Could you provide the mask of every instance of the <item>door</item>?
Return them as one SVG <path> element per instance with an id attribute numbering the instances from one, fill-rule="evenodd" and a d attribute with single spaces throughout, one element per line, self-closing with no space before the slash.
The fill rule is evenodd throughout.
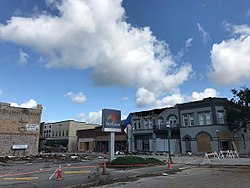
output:
<path id="1" fill-rule="evenodd" d="M 191 139 L 188 137 L 185 138 L 185 143 L 186 153 L 191 152 L 192 152 L 191 145 Z"/>
<path id="2" fill-rule="evenodd" d="M 211 138 L 209 134 L 205 132 L 200 132 L 202 133 L 198 133 L 197 138 L 197 151 L 200 152 L 210 152 L 212 151 L 211 142 Z"/>

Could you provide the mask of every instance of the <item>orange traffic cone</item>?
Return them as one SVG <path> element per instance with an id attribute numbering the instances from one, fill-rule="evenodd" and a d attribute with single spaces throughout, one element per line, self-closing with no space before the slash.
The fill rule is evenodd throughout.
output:
<path id="1" fill-rule="evenodd" d="M 172 169 L 170 160 L 168 160 L 168 170 L 171 170 Z"/>
<path id="2" fill-rule="evenodd" d="M 56 178 L 57 181 L 61 181 L 63 179 L 62 176 L 62 172 L 61 165 L 60 165 L 57 171 Z"/>
<path id="3" fill-rule="evenodd" d="M 105 175 L 107 174 L 106 169 L 106 161 L 104 161 L 103 166 L 103 170 L 102 174 Z"/>

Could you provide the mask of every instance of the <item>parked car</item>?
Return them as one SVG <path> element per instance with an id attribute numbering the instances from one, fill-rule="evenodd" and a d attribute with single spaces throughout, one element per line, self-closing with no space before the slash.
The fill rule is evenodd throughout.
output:
<path id="1" fill-rule="evenodd" d="M 67 148 L 59 144 L 55 144 L 52 146 L 44 145 L 41 150 L 42 151 L 47 152 L 45 153 L 56 152 L 67 152 Z"/>

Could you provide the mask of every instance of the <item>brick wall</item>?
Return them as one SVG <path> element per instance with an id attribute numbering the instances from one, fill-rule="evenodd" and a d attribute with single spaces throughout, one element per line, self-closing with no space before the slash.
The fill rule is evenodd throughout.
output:
<path id="1" fill-rule="evenodd" d="M 38 152 L 39 134 L 39 130 L 33 130 L 27 129 L 27 125 L 37 125 L 39 129 L 40 123 L 42 110 L 42 106 L 38 105 L 36 109 L 26 108 L 13 107 L 6 103 L 0 103 L 0 156 L 5 156 L 10 155 L 21 156 L 36 155 Z M 12 150 L 13 145 L 28 145 L 28 148 L 24 150 Z"/>

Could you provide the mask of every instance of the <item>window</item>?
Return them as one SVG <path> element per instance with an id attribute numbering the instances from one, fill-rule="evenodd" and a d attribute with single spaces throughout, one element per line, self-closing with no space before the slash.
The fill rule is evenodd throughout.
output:
<path id="1" fill-rule="evenodd" d="M 194 121 L 193 114 L 184 114 L 183 117 L 183 126 L 193 126 L 194 125 Z"/>
<path id="2" fill-rule="evenodd" d="M 169 122 L 171 127 L 176 127 L 176 117 L 174 116 L 170 116 L 168 120 L 168 122 Z"/>
<path id="3" fill-rule="evenodd" d="M 204 125 L 205 124 L 204 121 L 204 117 L 202 113 L 200 113 L 199 116 L 199 125 Z"/>
<path id="4" fill-rule="evenodd" d="M 59 136 L 61 136 L 61 131 L 59 131 Z"/>
<path id="5" fill-rule="evenodd" d="M 199 125 L 211 125 L 212 124 L 210 112 L 201 112 L 203 113 L 199 113 L 198 117 L 199 115 Z"/>
<path id="6" fill-rule="evenodd" d="M 211 118 L 210 113 L 205 113 L 206 120 L 206 124 L 209 125 L 211 125 Z"/>
<path id="7" fill-rule="evenodd" d="M 143 149 L 142 147 L 143 151 L 148 151 L 149 149 L 149 140 L 142 140 L 142 145 Z"/>
<path id="8" fill-rule="evenodd" d="M 135 131 L 137 128 L 137 123 L 135 121 L 134 125 Z"/>
<path id="9" fill-rule="evenodd" d="M 68 130 L 66 130 L 66 136 L 68 136 Z"/>
<path id="10" fill-rule="evenodd" d="M 188 126 L 188 117 L 186 113 L 184 116 L 183 114 L 183 124 L 184 126 Z"/>
<path id="11" fill-rule="evenodd" d="M 218 112 L 218 124 L 224 124 L 224 113 L 225 112 L 222 111 Z"/>
<path id="12" fill-rule="evenodd" d="M 189 122 L 190 126 L 194 126 L 194 121 L 193 114 L 189 114 Z"/>
<path id="13" fill-rule="evenodd" d="M 63 130 L 62 132 L 62 136 L 65 136 L 65 132 Z"/>
<path id="14" fill-rule="evenodd" d="M 147 119 L 144 119 L 144 129 L 148 129 L 148 123 Z"/>
<path id="15" fill-rule="evenodd" d="M 151 119 L 148 119 L 148 128 L 151 129 L 153 128 L 153 124 Z"/>

